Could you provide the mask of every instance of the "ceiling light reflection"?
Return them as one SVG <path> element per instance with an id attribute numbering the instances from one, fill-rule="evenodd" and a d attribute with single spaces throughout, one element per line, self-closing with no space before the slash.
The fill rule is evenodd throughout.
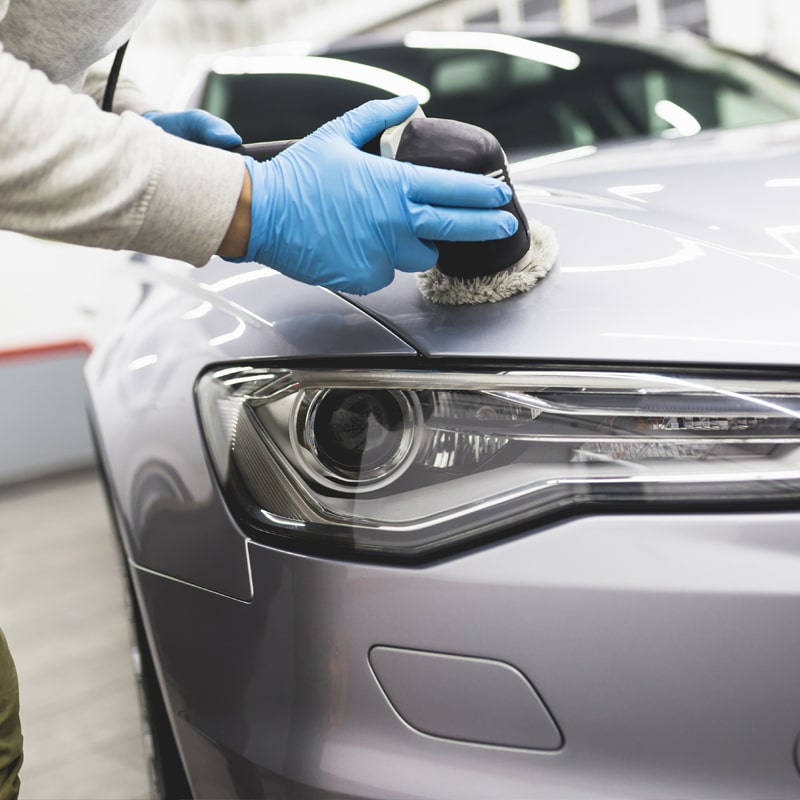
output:
<path id="1" fill-rule="evenodd" d="M 371 86 L 396 95 L 415 95 L 421 105 L 430 100 L 430 92 L 428 88 L 399 74 L 375 67 L 339 59 L 315 56 L 299 57 L 267 57 L 246 58 L 229 56 L 219 58 L 214 64 L 214 71 L 219 74 L 229 75 L 250 74 L 284 74 L 311 75 L 335 78 Z"/>
<path id="2" fill-rule="evenodd" d="M 158 362 L 158 358 L 157 354 L 149 354 L 133 360 L 128 365 L 128 371 L 135 371 L 154 365 Z"/>
<path id="3" fill-rule="evenodd" d="M 587 157 L 593 155 L 597 152 L 597 147 L 591 145 L 587 145 L 547 154 L 518 161 L 513 162 L 509 167 L 514 172 L 531 169 L 535 169 L 540 167 Z"/>
<path id="4" fill-rule="evenodd" d="M 793 188 L 800 187 L 800 178 L 780 178 L 776 179 L 772 179 L 765 182 L 765 187 L 770 188 Z"/>
<path id="5" fill-rule="evenodd" d="M 609 187 L 607 191 L 612 194 L 628 199 L 635 200 L 639 200 L 642 202 L 648 202 L 639 197 L 640 195 L 656 193 L 664 190 L 664 185 L 660 184 L 645 184 L 641 185 L 628 185 Z"/>
<path id="6" fill-rule="evenodd" d="M 702 127 L 696 118 L 688 111 L 682 107 L 668 100 L 660 100 L 655 104 L 654 109 L 655 114 L 673 127 L 675 134 L 682 136 L 691 136 L 700 132 Z M 665 135 L 671 132 L 667 131 Z"/>
<path id="7" fill-rule="evenodd" d="M 561 267 L 561 273 L 612 272 L 666 268 L 691 262 L 704 254 L 702 247 L 690 240 L 676 238 L 675 242 L 679 245 L 679 249 L 671 254 L 645 261 L 626 263 L 615 263 L 604 265 L 591 265 L 568 267 Z"/>
<path id="8" fill-rule="evenodd" d="M 751 346 L 762 346 L 772 348 L 777 347 L 796 349 L 800 348 L 800 342 L 785 340 L 759 340 L 687 335 L 663 334 L 649 334 L 638 332 L 634 334 L 618 332 L 599 333 L 600 337 L 631 339 L 639 340 L 644 339 L 666 341 L 679 341 L 688 342 L 742 345 Z M 793 416 L 797 416 L 795 412 L 790 412 Z"/>
<path id="9" fill-rule="evenodd" d="M 520 37 L 504 34 L 473 31 L 411 31 L 405 35 L 403 42 L 406 47 L 428 49 L 444 49 L 489 50 L 550 65 L 565 70 L 575 70 L 582 61 L 576 52 Z"/>
<path id="10" fill-rule="evenodd" d="M 212 292 L 218 293 L 233 287 L 278 274 L 275 270 L 265 267 L 261 268 L 239 273 L 210 284 L 204 283 L 199 284 L 202 288 Z"/>
<path id="11" fill-rule="evenodd" d="M 182 319 L 190 320 L 199 319 L 211 312 L 213 308 L 212 303 L 205 301 L 199 305 L 187 311 L 182 315 Z"/>
<path id="12" fill-rule="evenodd" d="M 246 332 L 246 325 L 243 320 L 239 320 L 235 329 L 229 332 L 213 338 L 208 341 L 209 345 L 213 347 L 217 347 L 235 340 L 241 337 Z"/>

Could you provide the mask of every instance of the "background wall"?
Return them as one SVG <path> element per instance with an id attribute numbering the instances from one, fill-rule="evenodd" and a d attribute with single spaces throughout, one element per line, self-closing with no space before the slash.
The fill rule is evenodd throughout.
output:
<path id="1" fill-rule="evenodd" d="M 651 35 L 668 28 L 688 28 L 723 44 L 766 55 L 800 70 L 800 48 L 796 47 L 800 28 L 800 4 L 795 0 L 438 0 L 385 0 L 370 4 L 357 0 L 159 0 L 130 48 L 129 65 L 156 98 L 167 104 L 181 72 L 186 69 L 193 56 L 216 50 L 291 40 L 317 40 L 373 30 L 406 30 L 417 27 L 445 29 L 492 23 L 513 25 L 521 21 L 564 25 L 576 30 L 593 25 L 633 27 Z"/>

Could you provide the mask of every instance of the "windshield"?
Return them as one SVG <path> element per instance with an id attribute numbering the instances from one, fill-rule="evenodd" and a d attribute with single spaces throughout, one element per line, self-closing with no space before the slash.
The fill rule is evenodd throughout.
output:
<path id="1" fill-rule="evenodd" d="M 388 45 L 338 47 L 327 54 L 338 59 L 381 68 L 415 81 L 431 94 L 423 106 L 427 116 L 457 119 L 479 125 L 495 134 L 508 154 L 587 145 L 610 140 L 648 136 L 687 136 L 706 129 L 739 127 L 800 117 L 800 78 L 791 73 L 694 39 L 672 44 L 645 45 L 562 36 L 538 37 L 534 43 L 552 48 L 541 54 L 496 49 L 496 40 L 487 40 L 487 46 L 458 47 L 458 40 L 436 39 L 446 34 L 437 33 Z M 388 90 L 337 75 L 274 73 L 209 74 L 201 106 L 231 122 L 247 141 L 299 138 L 335 116 L 367 100 L 392 96 Z"/>

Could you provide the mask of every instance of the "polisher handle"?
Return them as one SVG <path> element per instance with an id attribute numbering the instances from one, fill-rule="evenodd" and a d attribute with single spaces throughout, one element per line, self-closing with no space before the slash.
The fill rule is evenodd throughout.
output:
<path id="1" fill-rule="evenodd" d="M 237 147 L 232 148 L 232 152 L 251 157 L 255 160 L 261 162 L 269 160 L 299 140 L 294 139 L 282 140 L 243 144 Z"/>
<path id="2" fill-rule="evenodd" d="M 287 148 L 299 141 L 299 139 L 290 139 L 286 140 L 267 141 L 254 143 L 248 143 L 235 147 L 230 151 L 243 155 L 252 157 L 257 161 L 266 161 L 274 157 Z M 380 151 L 380 147 L 381 137 L 377 137 L 360 148 L 366 152 L 372 153 L 377 155 Z"/>
<path id="3" fill-rule="evenodd" d="M 400 135 L 392 145 L 393 157 L 399 160 L 421 165 L 481 174 L 501 179 L 512 188 L 512 200 L 503 208 L 517 217 L 519 224 L 517 231 L 511 236 L 504 239 L 481 242 L 436 242 L 439 252 L 438 269 L 451 277 L 470 278 L 495 274 L 513 265 L 525 256 L 530 248 L 529 225 L 510 179 L 506 155 L 495 136 L 483 128 L 455 120 L 412 116 L 402 127 Z"/>

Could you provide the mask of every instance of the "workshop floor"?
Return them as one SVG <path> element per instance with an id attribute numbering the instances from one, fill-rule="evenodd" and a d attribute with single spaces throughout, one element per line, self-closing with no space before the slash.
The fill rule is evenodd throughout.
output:
<path id="1" fill-rule="evenodd" d="M 148 793 L 137 699 L 128 647 L 128 627 L 117 553 L 111 536 L 105 503 L 96 474 L 83 472 L 63 477 L 0 490 L 0 620 L 16 662 L 20 681 L 21 711 L 25 748 L 21 797 L 30 800 L 146 800 Z"/>

